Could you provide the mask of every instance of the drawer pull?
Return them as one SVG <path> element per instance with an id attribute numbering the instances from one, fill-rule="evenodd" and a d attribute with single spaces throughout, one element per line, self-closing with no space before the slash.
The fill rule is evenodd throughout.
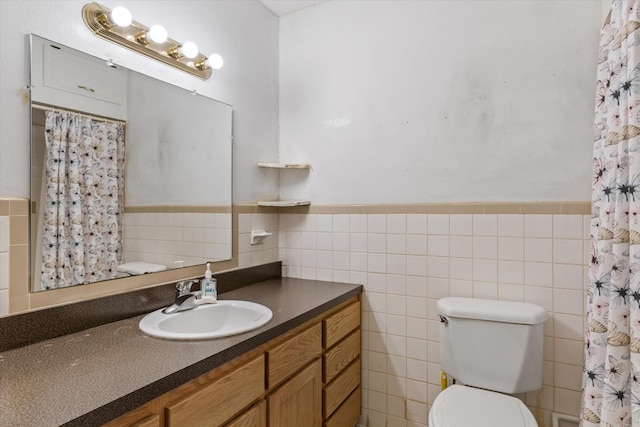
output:
<path id="1" fill-rule="evenodd" d="M 92 88 L 81 85 L 77 85 L 78 88 L 81 89 L 88 91 L 92 93 L 95 93 L 95 90 Z"/>

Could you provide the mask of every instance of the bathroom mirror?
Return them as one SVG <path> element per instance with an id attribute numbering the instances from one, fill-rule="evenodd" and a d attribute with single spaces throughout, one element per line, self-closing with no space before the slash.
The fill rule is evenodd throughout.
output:
<path id="1" fill-rule="evenodd" d="M 31 163 L 31 270 L 32 292 L 114 279 L 163 270 L 232 259 L 232 107 L 228 105 L 67 47 L 31 34 L 31 110 L 32 114 Z M 122 169 L 104 175 L 123 175 L 122 202 L 112 209 L 121 209 L 119 226 L 121 234 L 117 268 L 111 263 L 107 271 L 93 273 L 52 286 L 45 284 L 43 254 L 51 244 L 47 234 L 56 235 L 56 231 L 45 231 L 45 224 L 55 222 L 46 218 L 47 206 L 56 205 L 47 198 L 52 191 L 52 179 L 46 168 L 52 157 L 45 133 L 54 134 L 50 126 L 55 120 L 53 114 L 77 114 L 91 119 L 93 123 L 122 123 L 122 137 L 124 141 L 124 160 Z M 107 150 L 98 146 L 109 137 L 99 136 L 96 150 Z M 103 182 L 93 182 L 96 187 L 110 185 Z M 86 197 L 82 195 L 80 203 L 88 204 Z M 85 229 L 76 235 L 88 233 Z"/>

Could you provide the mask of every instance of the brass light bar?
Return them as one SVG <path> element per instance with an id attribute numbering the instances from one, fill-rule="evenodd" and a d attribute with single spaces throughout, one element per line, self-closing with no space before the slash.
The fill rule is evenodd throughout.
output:
<path id="1" fill-rule="evenodd" d="M 154 43 L 145 36 L 149 28 L 136 21 L 132 21 L 130 25 L 123 27 L 112 24 L 108 18 L 111 11 L 103 6 L 95 2 L 86 4 L 82 10 L 83 19 L 88 28 L 97 36 L 121 46 L 181 70 L 204 80 L 210 78 L 213 70 L 204 63 L 208 58 L 199 52 L 195 58 L 188 58 L 176 53 L 182 44 L 168 37 L 164 43 Z"/>

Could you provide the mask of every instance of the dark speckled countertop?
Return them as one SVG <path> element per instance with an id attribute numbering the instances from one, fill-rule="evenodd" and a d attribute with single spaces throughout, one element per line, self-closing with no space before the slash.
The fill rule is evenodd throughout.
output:
<path id="1" fill-rule="evenodd" d="M 236 336 L 212 340 L 194 341 L 170 341 L 147 336 L 138 329 L 138 323 L 143 316 L 136 316 L 0 353 L 0 426 L 40 427 L 64 425 L 75 426 L 96 426 L 115 418 L 168 391 L 270 340 L 362 292 L 362 286 L 358 285 L 286 278 L 276 278 L 240 288 L 220 295 L 220 299 L 235 299 L 252 301 L 267 305 L 273 312 L 273 319 L 262 328 Z"/>

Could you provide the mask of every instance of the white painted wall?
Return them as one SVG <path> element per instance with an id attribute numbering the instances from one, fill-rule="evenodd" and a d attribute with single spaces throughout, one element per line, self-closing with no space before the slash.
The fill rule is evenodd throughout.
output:
<path id="1" fill-rule="evenodd" d="M 314 204 L 405 203 L 473 201 L 590 201 L 591 160 L 595 76 L 602 3 L 598 0 L 572 1 L 475 1 L 370 1 L 334 0 L 280 18 L 280 161 L 311 161 L 314 170 L 307 177 L 281 174 L 281 198 L 309 197 Z"/>
<path id="2" fill-rule="evenodd" d="M 28 34 L 33 33 L 99 57 L 110 57 L 117 63 L 127 67 L 233 105 L 234 109 L 234 201 L 247 202 L 277 195 L 276 177 L 264 177 L 255 165 L 256 159 L 272 159 L 277 157 L 278 118 L 278 18 L 258 2 L 225 0 L 209 2 L 191 0 L 154 2 L 142 1 L 100 1 L 105 7 L 112 8 L 120 4 L 129 8 L 136 20 L 149 25 L 160 23 L 167 28 L 171 37 L 180 41 L 194 40 L 204 52 L 219 52 L 225 59 L 225 67 L 206 82 L 95 37 L 82 21 L 81 10 L 86 1 L 25 1 L 1 0 L 0 5 L 0 141 L 0 197 L 29 197 L 29 109 L 24 97 L 24 88 L 29 82 L 29 59 Z"/>

